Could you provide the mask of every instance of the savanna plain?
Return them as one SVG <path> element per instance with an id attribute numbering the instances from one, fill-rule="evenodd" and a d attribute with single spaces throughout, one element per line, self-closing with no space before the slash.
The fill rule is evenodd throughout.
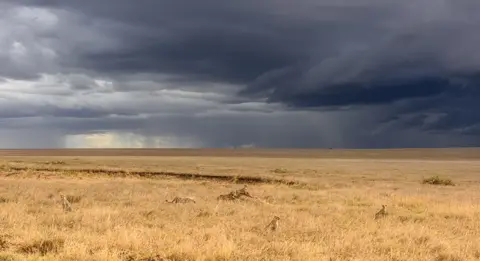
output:
<path id="1" fill-rule="evenodd" d="M 203 150 L 0 150 L 0 260 L 102 260 L 143 261 L 176 260 L 340 260 L 401 261 L 421 260 L 444 261 L 480 260 L 480 149 L 329 150 L 316 150 L 207 149 Z M 233 200 L 218 200 L 219 196 L 245 187 L 253 198 L 243 197 Z M 192 197 L 195 202 L 167 203 L 176 197 Z M 277 230 L 265 229 L 274 216 L 279 217 Z M 71 206 L 71 211 L 65 211 L 61 195 L 65 195 Z M 382 205 L 386 205 L 386 215 L 375 218 Z"/>

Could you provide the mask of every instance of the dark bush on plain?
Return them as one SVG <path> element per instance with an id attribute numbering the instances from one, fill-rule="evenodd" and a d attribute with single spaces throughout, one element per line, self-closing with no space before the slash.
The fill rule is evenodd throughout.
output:
<path id="1" fill-rule="evenodd" d="M 423 179 L 423 184 L 440 185 L 449 186 L 453 186 L 455 185 L 451 179 L 441 178 L 438 176 L 434 176 L 432 177 Z"/>

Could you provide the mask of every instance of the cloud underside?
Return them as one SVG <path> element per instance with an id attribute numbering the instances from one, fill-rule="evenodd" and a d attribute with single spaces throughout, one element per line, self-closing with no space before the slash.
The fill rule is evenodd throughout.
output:
<path id="1" fill-rule="evenodd" d="M 239 146 L 247 144 L 276 147 L 317 147 L 480 146 L 479 81 L 480 56 L 476 50 L 480 44 L 480 2 L 472 0 L 409 0 L 396 3 L 376 0 L 344 1 L 323 0 L 319 1 L 301 0 L 294 3 L 281 0 L 254 1 L 250 0 L 232 3 L 215 0 L 148 1 L 141 5 L 125 0 L 111 1 L 35 1 L 22 0 L 0 2 L 0 106 L 1 136 L 10 138 L 0 146 L 14 146 L 27 137 L 30 130 L 46 137 L 38 146 L 80 146 L 84 144 L 103 144 L 107 141 L 118 146 Z"/>

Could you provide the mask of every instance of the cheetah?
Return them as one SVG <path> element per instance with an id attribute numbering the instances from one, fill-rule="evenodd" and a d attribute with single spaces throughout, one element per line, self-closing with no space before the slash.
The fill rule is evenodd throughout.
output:
<path id="1" fill-rule="evenodd" d="M 236 194 L 239 196 L 237 197 L 244 196 L 252 198 L 254 197 L 252 196 L 251 195 L 247 190 L 247 185 L 244 185 L 244 187 L 242 189 L 236 190 Z"/>
<path id="2" fill-rule="evenodd" d="M 231 193 L 221 195 L 217 197 L 217 200 L 235 200 L 240 198 L 243 196 L 247 197 L 254 198 L 247 190 L 247 185 L 244 185 L 244 187 L 240 189 L 230 192 Z"/>
<path id="3" fill-rule="evenodd" d="M 278 216 L 274 216 L 274 217 L 270 223 L 264 228 L 267 229 L 269 228 L 272 231 L 276 231 L 279 227 L 279 222 L 280 218 Z"/>
<path id="4" fill-rule="evenodd" d="M 66 212 L 70 212 L 72 211 L 72 207 L 70 202 L 69 202 L 67 198 L 64 194 L 60 194 L 60 196 L 62 200 L 62 206 L 64 211 Z"/>
<path id="5" fill-rule="evenodd" d="M 194 199 L 186 197 L 176 197 L 171 201 L 166 200 L 167 203 L 174 203 L 176 204 L 181 203 L 196 203 L 196 201 Z"/>
<path id="6" fill-rule="evenodd" d="M 236 192 L 236 191 L 232 192 L 231 192 L 227 194 L 223 194 L 218 196 L 217 199 L 218 200 L 235 200 L 239 197 Z"/>
<path id="7" fill-rule="evenodd" d="M 386 209 L 386 205 L 382 205 L 382 207 L 375 215 L 375 219 L 380 219 L 378 218 L 385 217 L 387 214 Z"/>

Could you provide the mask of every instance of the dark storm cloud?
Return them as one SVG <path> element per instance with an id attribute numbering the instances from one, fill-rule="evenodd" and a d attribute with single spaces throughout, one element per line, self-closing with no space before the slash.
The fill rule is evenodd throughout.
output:
<path id="1" fill-rule="evenodd" d="M 435 95 L 436 91 L 414 91 L 419 81 L 426 77 L 433 78 L 453 75 L 464 72 L 470 73 L 480 65 L 480 60 L 477 55 L 467 57 L 468 51 L 475 51 L 475 43 L 480 43 L 479 26 L 474 10 L 480 11 L 480 5 L 473 0 L 449 1 L 439 1 L 429 0 L 394 3 L 387 1 L 348 1 L 340 3 L 331 0 L 315 1 L 303 0 L 293 4 L 288 1 L 244 1 L 233 4 L 215 0 L 203 1 L 146 1 L 139 5 L 124 0 L 116 1 L 114 5 L 105 1 L 22 1 L 28 3 L 66 9 L 99 20 L 90 24 L 96 26 L 103 22 L 112 21 L 112 34 L 124 41 L 122 48 L 87 50 L 75 61 L 81 66 L 104 72 L 117 73 L 155 72 L 177 74 L 212 81 L 239 83 L 247 85 L 251 94 L 267 90 L 275 95 L 276 100 L 289 102 L 292 93 L 310 93 L 319 99 L 318 105 L 322 106 L 329 99 L 335 104 L 361 103 L 390 102 L 401 98 Z M 412 87 L 404 83 L 397 84 L 396 80 L 413 81 Z M 344 93 L 352 98 L 344 98 L 331 92 Z M 294 103 L 300 98 L 293 95 Z M 437 89 L 437 83 L 433 83 L 433 89 Z M 358 85 L 360 90 L 351 90 Z"/>
<path id="2" fill-rule="evenodd" d="M 140 5 L 133 4 L 129 1 L 116 1 L 113 7 L 110 2 L 88 1 L 68 1 L 23 1 L 28 3 L 66 9 L 72 12 L 81 12 L 97 23 L 90 21 L 92 28 L 108 21 L 113 24 L 110 29 L 124 43 L 122 48 L 118 48 L 84 51 L 75 62 L 86 68 L 113 73 L 156 72 L 178 74 L 188 77 L 198 77 L 205 80 L 249 84 L 260 76 L 275 70 L 303 63 L 315 55 L 324 56 L 335 50 L 339 40 L 347 40 L 360 34 L 368 36 L 375 32 L 358 32 L 365 28 L 375 31 L 375 18 L 385 17 L 392 7 L 387 5 L 352 4 L 338 5 L 333 2 L 316 4 L 309 1 L 301 1 L 297 4 L 293 5 L 287 1 L 246 1 L 233 4 L 220 1 L 147 1 Z"/>
<path id="3" fill-rule="evenodd" d="M 297 93 L 294 88 L 288 88 L 280 89 L 271 96 L 271 101 L 283 101 L 290 105 L 297 107 L 316 107 L 346 105 L 372 105 L 386 103 L 390 103 L 402 99 L 422 97 L 429 97 L 441 94 L 456 87 L 449 84 L 446 80 L 439 78 L 438 77 L 433 79 L 415 79 L 403 82 L 399 81 L 380 83 L 355 83 L 334 85 L 323 89 Z"/>
<path id="4" fill-rule="evenodd" d="M 432 133 L 440 133 L 445 135 L 452 134 L 457 134 L 478 136 L 480 132 L 476 131 L 480 120 L 480 105 L 478 102 L 480 95 L 480 86 L 475 82 L 451 81 L 449 85 L 449 89 L 443 93 L 434 97 L 430 97 L 405 100 L 397 103 L 389 108 L 385 108 L 383 115 L 384 119 L 381 124 L 391 124 L 394 129 L 402 128 L 417 129 Z M 480 139 L 476 138 L 479 142 Z"/>
<path id="5" fill-rule="evenodd" d="M 148 139 L 158 137 L 176 137 L 181 140 L 192 140 L 204 147 L 237 147 L 245 145 L 252 145 L 260 147 L 294 147 L 315 148 L 322 147 L 351 148 L 390 148 L 402 146 L 409 147 L 428 147 L 480 145 L 480 141 L 452 135 L 438 134 L 428 135 L 417 130 L 396 130 L 388 133 L 372 134 L 357 126 L 364 124 L 373 124 L 374 122 L 361 117 L 355 117 L 361 114 L 352 115 L 334 112 L 320 117 L 304 112 L 272 113 L 270 114 L 247 114 L 204 116 L 183 115 L 175 116 L 155 116 L 148 119 L 133 117 L 118 117 L 79 119 L 71 118 L 65 119 L 49 118 L 39 125 L 40 128 L 54 127 L 60 132 L 71 135 L 102 132 L 131 133 L 139 134 Z M 334 118 L 339 119 L 337 127 L 326 124 Z M 295 122 L 295 128 L 285 128 L 285 122 Z M 350 132 L 354 127 L 358 131 L 354 133 Z M 390 136 L 395 134 L 395 140 Z M 16 126 L 23 126 L 20 122 Z"/>
<path id="6" fill-rule="evenodd" d="M 272 50 L 265 41 L 255 40 L 251 37 L 242 38 L 241 36 L 232 37 L 223 35 L 219 36 L 205 35 L 195 36 L 185 42 L 176 42 L 164 43 L 160 42 L 155 44 L 141 43 L 133 50 L 128 50 L 112 53 L 90 54 L 84 57 L 85 66 L 106 72 L 125 73 L 143 72 L 181 74 L 185 77 L 190 77 L 195 80 L 215 81 L 229 83 L 238 83 L 243 84 L 248 82 L 265 72 L 271 70 L 277 66 L 285 66 L 295 61 L 299 57 L 280 50 Z"/>
<path id="7" fill-rule="evenodd" d="M 288 110 L 350 111 L 351 115 L 330 118 L 331 125 L 353 116 L 357 110 L 365 110 L 374 116 L 360 115 L 369 119 L 371 126 L 363 126 L 365 132 L 381 129 L 393 132 L 403 128 L 422 138 L 400 141 L 394 144 L 411 144 L 425 140 L 419 132 L 468 134 L 472 135 L 477 130 L 478 114 L 480 56 L 477 51 L 480 41 L 480 3 L 476 0 L 411 0 L 401 1 L 367 0 L 345 1 L 323 0 L 316 1 L 308 0 L 293 1 L 279 0 L 226 2 L 217 0 L 144 1 L 140 4 L 125 0 L 108 1 L 40 0 L 7 1 L 13 6 L 27 5 L 48 8 L 61 20 L 42 34 L 23 34 L 18 37 L 25 40 L 40 39 L 41 46 L 24 44 L 26 49 L 35 51 L 24 54 L 20 51 L 0 52 L 0 59 L 15 62 L 11 67 L 6 63 L 0 66 L 0 75 L 9 78 L 25 78 L 34 76 L 41 72 L 75 72 L 84 76 L 71 77 L 67 80 L 70 91 L 77 93 L 150 91 L 154 97 L 156 91 L 180 88 L 198 92 L 204 91 L 226 94 L 221 98 L 207 98 L 219 104 L 206 106 L 208 111 L 222 111 L 219 105 L 248 104 L 235 111 L 269 111 L 269 109 L 250 107 L 249 101 L 261 101 L 286 105 Z M 131 101 L 136 101 L 136 106 L 119 106 L 120 102 L 129 103 L 127 97 L 109 104 L 110 97 L 105 96 L 105 105 L 59 106 L 48 114 L 61 117 L 100 118 L 112 114 L 132 115 L 158 112 L 167 109 L 150 102 L 140 103 L 132 93 Z M 371 146 L 392 145 L 388 138 L 370 139 L 368 145 L 354 140 L 359 137 L 348 131 L 343 134 L 352 138 L 338 143 Z M 290 134 L 293 143 L 305 146 L 302 135 L 291 134 L 286 130 L 277 136 L 278 143 Z M 246 126 L 259 125 L 254 119 L 241 118 L 238 124 Z M 96 76 L 112 83 L 109 88 L 93 80 Z M 236 127 L 247 136 L 255 136 L 249 129 Z M 262 126 L 261 130 L 268 133 L 276 124 Z M 44 48 L 56 52 L 53 59 L 45 53 Z M 199 136 L 208 136 L 206 131 L 198 130 Z M 218 121 L 212 120 L 211 126 L 223 125 Z M 240 139 L 238 135 L 231 137 L 227 135 L 225 139 Z M 306 126 L 314 131 L 322 126 Z M 181 129 L 185 126 L 171 124 Z M 357 128 L 342 126 L 350 130 Z M 50 67 L 46 61 L 53 61 Z"/>

